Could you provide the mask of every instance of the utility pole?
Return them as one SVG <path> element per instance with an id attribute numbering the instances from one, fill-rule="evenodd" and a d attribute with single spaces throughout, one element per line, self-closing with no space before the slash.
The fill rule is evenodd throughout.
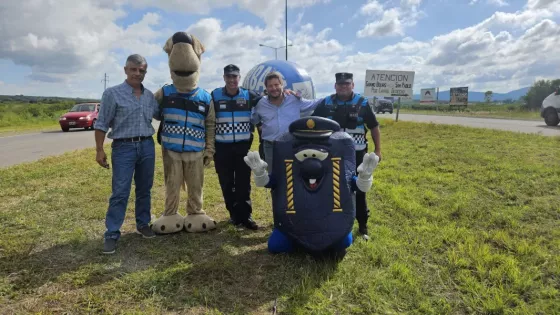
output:
<path id="1" fill-rule="evenodd" d="M 104 90 L 106 90 L 106 86 L 108 81 L 108 79 L 106 72 L 104 75 L 104 79 L 101 81 L 104 82 Z"/>
<path id="2" fill-rule="evenodd" d="M 287 22 L 288 15 L 288 11 L 287 0 L 285 0 L 285 33 L 286 31 L 285 38 L 285 44 L 286 48 L 285 50 L 285 54 L 286 62 L 288 59 L 288 20 Z"/>

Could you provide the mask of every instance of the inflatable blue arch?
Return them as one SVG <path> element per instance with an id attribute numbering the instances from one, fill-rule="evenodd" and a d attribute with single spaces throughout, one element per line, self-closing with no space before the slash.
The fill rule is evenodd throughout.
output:
<path id="1" fill-rule="evenodd" d="M 281 60 L 270 60 L 259 64 L 252 68 L 246 75 L 242 85 L 243 88 L 250 90 L 262 95 L 265 88 L 264 83 L 264 79 L 267 74 L 273 71 L 277 71 L 281 73 L 285 82 L 285 88 L 301 92 L 302 97 L 309 99 L 315 99 L 315 90 L 313 82 L 311 78 L 305 69 L 293 62 Z"/>

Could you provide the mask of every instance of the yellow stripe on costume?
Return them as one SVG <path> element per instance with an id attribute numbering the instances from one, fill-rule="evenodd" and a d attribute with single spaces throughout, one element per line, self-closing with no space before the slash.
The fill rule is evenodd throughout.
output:
<path id="1" fill-rule="evenodd" d="M 292 172 L 293 160 L 285 160 L 286 176 L 287 188 L 286 192 L 287 198 L 287 209 L 286 213 L 289 214 L 294 214 L 296 213 L 294 208 L 293 207 L 293 179 Z"/>
<path id="2" fill-rule="evenodd" d="M 333 212 L 342 212 L 342 210 L 340 204 L 340 164 L 341 158 L 332 158 L 333 168 L 333 205 L 334 207 Z"/>

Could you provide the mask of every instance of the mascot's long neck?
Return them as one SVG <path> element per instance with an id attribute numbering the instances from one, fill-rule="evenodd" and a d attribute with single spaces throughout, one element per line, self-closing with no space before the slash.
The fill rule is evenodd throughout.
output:
<path id="1" fill-rule="evenodd" d="M 188 93 L 192 91 L 197 88 L 198 84 L 197 80 L 192 80 L 192 78 L 188 78 L 174 77 L 173 79 L 173 83 L 177 91 L 181 93 Z"/>

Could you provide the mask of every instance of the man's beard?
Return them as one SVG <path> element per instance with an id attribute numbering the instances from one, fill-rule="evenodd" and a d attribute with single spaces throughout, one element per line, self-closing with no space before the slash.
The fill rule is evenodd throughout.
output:
<path id="1" fill-rule="evenodd" d="M 282 92 L 281 92 L 277 95 L 279 96 L 273 96 L 272 94 L 268 94 L 268 98 L 273 100 L 277 100 L 281 98 L 282 96 Z"/>

